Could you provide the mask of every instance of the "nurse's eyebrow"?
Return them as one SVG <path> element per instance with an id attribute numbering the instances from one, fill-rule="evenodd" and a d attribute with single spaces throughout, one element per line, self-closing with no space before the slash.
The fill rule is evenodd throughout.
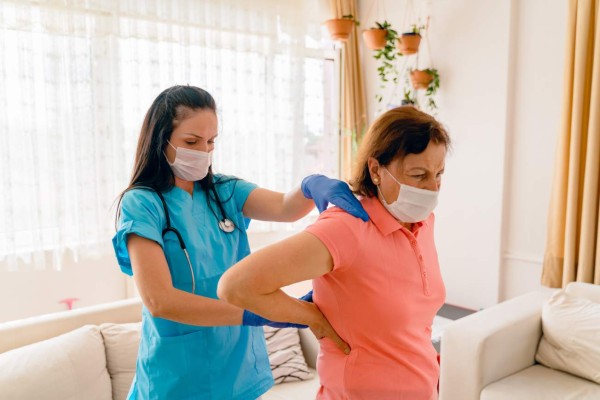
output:
<path id="1" fill-rule="evenodd" d="M 204 139 L 204 137 L 200 136 L 190 132 L 186 133 L 183 134 L 188 135 L 193 136 L 197 138 L 205 140 Z M 213 139 L 215 138 L 218 137 L 218 134 L 217 134 L 210 139 Z"/>

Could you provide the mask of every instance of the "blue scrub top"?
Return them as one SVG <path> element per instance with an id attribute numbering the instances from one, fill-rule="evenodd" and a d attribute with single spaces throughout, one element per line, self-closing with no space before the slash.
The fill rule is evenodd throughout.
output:
<path id="1" fill-rule="evenodd" d="M 199 327 L 154 317 L 143 307 L 141 340 L 137 360 L 136 373 L 129 396 L 130 399 L 161 399 L 253 400 L 265 393 L 273 384 L 263 331 L 261 327 L 228 326 L 220 327 Z M 211 205 L 218 219 L 208 207 L 206 193 L 196 181 L 193 197 L 181 188 L 175 187 L 163 193 L 171 219 L 171 225 L 180 232 L 185 242 L 195 275 L 195 294 L 216 299 L 217 282 L 226 270 L 250 253 L 242 209 L 249 194 L 257 186 L 248 182 L 223 175 L 215 175 L 215 185 L 228 217 L 234 222 L 237 228 L 230 234 L 219 229 L 220 210 L 213 200 Z M 124 194 L 121 204 L 121 214 L 117 232 L 113 238 L 113 244 L 118 262 L 122 271 L 129 275 L 133 274 L 126 244 L 127 235 L 131 233 L 153 240 L 163 248 L 175 288 L 192 292 L 192 279 L 188 263 L 175 234 L 171 232 L 161 235 L 166 223 L 163 207 L 157 193 L 143 189 L 133 189 Z"/>

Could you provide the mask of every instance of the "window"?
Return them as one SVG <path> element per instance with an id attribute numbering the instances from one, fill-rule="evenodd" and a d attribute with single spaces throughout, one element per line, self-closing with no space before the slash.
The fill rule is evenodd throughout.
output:
<path id="1" fill-rule="evenodd" d="M 334 61 L 320 45 L 321 19 L 315 14 L 313 1 L 178 1 L 158 0 L 150 2 L 112 0 L 81 2 L 0 2 L 0 92 L 0 133 L 3 145 L 0 151 L 0 179 L 3 194 L 0 198 L 0 261 L 16 270 L 19 259 L 28 262 L 37 259 L 38 267 L 44 267 L 45 252 L 92 252 L 106 249 L 114 232 L 111 205 L 127 183 L 131 171 L 137 138 L 145 112 L 158 93 L 173 84 L 189 84 L 206 88 L 217 100 L 221 130 L 214 159 L 215 171 L 236 175 L 268 188 L 285 191 L 298 184 L 303 176 L 315 172 L 338 176 L 338 138 L 334 128 L 336 111 Z M 287 229 L 284 224 L 253 223 L 253 230 Z"/>

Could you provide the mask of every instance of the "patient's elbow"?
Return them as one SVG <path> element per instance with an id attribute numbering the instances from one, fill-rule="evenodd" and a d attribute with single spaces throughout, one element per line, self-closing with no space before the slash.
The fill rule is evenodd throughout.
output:
<path id="1" fill-rule="evenodd" d="M 227 279 L 227 274 L 224 274 L 219 281 L 217 287 L 217 296 L 221 299 L 228 302 L 232 302 L 231 301 L 232 294 L 231 285 L 228 278 Z"/>
<path id="2" fill-rule="evenodd" d="M 242 307 L 244 302 L 243 296 L 240 296 L 241 290 L 235 282 L 226 272 L 219 281 L 217 288 L 217 296 L 221 299 L 231 304 Z"/>

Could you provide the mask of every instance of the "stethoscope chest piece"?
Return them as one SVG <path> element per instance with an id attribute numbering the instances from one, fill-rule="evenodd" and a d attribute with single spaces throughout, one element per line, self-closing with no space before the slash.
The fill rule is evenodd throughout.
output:
<path id="1" fill-rule="evenodd" d="M 228 233 L 230 233 L 234 231 L 235 227 L 234 223 L 230 220 L 227 218 L 220 220 L 218 224 L 220 229 L 225 232 Z"/>

